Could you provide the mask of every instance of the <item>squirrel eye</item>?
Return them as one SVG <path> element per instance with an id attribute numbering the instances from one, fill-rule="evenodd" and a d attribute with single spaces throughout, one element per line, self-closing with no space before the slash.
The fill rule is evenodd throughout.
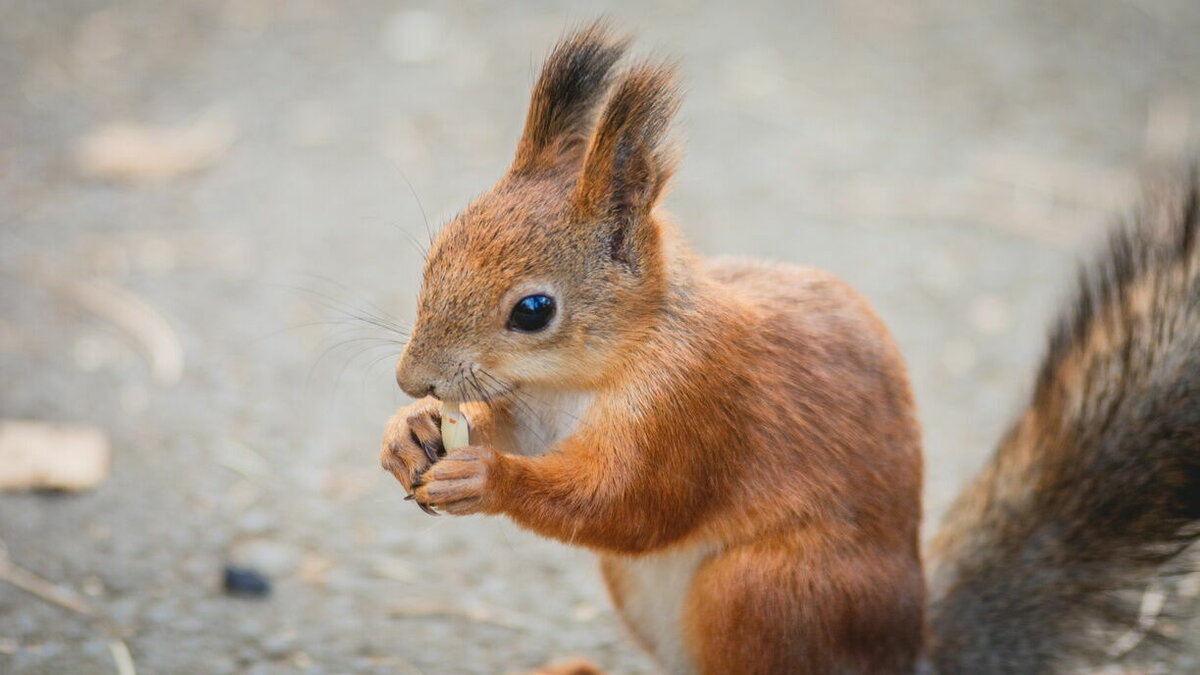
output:
<path id="1" fill-rule="evenodd" d="M 548 295 L 531 295 L 523 298 L 514 305 L 508 321 L 508 329 L 523 332 L 534 332 L 542 330 L 549 324 L 555 313 L 555 301 Z"/>

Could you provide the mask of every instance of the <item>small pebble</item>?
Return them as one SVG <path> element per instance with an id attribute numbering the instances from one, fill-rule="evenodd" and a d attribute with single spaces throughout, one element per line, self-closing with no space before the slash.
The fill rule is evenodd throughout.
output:
<path id="1" fill-rule="evenodd" d="M 224 591 L 229 595 L 248 597 L 266 597 L 270 592 L 270 583 L 266 576 L 259 572 L 249 568 L 230 566 L 224 568 Z"/>

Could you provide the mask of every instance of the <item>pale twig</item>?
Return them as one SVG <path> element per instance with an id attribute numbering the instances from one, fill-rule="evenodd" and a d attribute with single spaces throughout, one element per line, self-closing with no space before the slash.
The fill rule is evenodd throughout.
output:
<path id="1" fill-rule="evenodd" d="M 394 608 L 389 611 L 389 615 L 396 618 L 454 618 L 466 620 L 471 622 L 491 625 L 515 631 L 526 631 L 528 626 L 517 616 L 502 616 L 495 612 L 482 609 L 475 609 L 429 604 L 427 605 L 410 605 Z"/>
<path id="2" fill-rule="evenodd" d="M 96 615 L 96 610 L 70 590 L 60 587 L 41 577 L 18 566 L 5 556 L 0 554 L 0 579 L 7 582 L 28 593 L 48 602 L 82 615 L 91 617 Z"/>
<path id="3" fill-rule="evenodd" d="M 136 675 L 136 671 L 133 659 L 131 653 L 126 644 L 123 640 L 118 639 L 109 643 L 109 649 L 115 663 L 117 670 L 117 675 Z"/>
<path id="4" fill-rule="evenodd" d="M 163 315 L 141 298 L 131 292 L 103 279 L 94 278 L 90 280 L 73 282 L 64 285 L 64 289 L 72 298 L 91 311 L 118 326 L 140 343 L 149 358 L 155 380 L 161 385 L 168 386 L 176 384 L 181 379 L 183 368 L 183 350 L 178 335 Z"/>
<path id="5" fill-rule="evenodd" d="M 1158 622 L 1166 601 L 1166 591 L 1157 584 L 1152 584 L 1142 595 L 1137 622 L 1133 627 L 1114 641 L 1108 650 L 1109 656 L 1115 659 L 1124 657 L 1134 650 L 1154 629 Z"/>
<path id="6" fill-rule="evenodd" d="M 15 564 L 7 556 L 2 542 L 0 542 L 0 579 L 7 582 L 20 589 L 45 601 L 76 613 L 93 619 L 99 616 L 96 610 L 73 591 L 55 584 Z M 108 645 L 117 670 L 117 675 L 136 675 L 136 670 L 131 653 L 126 643 L 120 638 L 113 638 Z M 100 624 L 106 623 L 102 618 Z"/>

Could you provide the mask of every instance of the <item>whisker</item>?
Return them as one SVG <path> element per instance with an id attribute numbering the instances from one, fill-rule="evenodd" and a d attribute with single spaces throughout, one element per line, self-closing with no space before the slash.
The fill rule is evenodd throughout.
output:
<path id="1" fill-rule="evenodd" d="M 489 399 L 485 392 L 479 387 L 472 368 L 467 368 L 466 381 L 472 392 L 473 398 L 474 398 L 486 403 Z"/>
<path id="2" fill-rule="evenodd" d="M 362 349 L 345 361 L 334 380 L 333 391 L 336 392 L 340 385 L 342 379 L 346 372 L 353 363 L 366 354 L 381 348 L 390 347 L 390 345 L 374 345 Z M 394 351 L 390 351 L 378 358 L 372 363 L 376 363 L 380 360 L 391 357 L 392 358 L 398 357 L 399 353 Z"/>
<path id="3" fill-rule="evenodd" d="M 525 406 L 525 410 L 536 419 L 541 417 L 519 397 L 515 388 L 503 382 L 487 371 L 479 367 L 478 373 L 487 378 L 493 382 L 500 393 L 500 398 Z"/>
<path id="4" fill-rule="evenodd" d="M 457 392 L 456 391 L 459 400 L 468 400 L 467 392 L 464 383 L 464 379 L 462 376 L 462 364 L 460 364 L 456 376 L 455 381 Z"/>
<path id="5" fill-rule="evenodd" d="M 254 345 L 273 338 L 290 331 L 299 331 L 307 328 L 335 326 L 339 327 L 362 328 L 361 322 L 355 321 L 348 319 L 327 319 L 323 320 L 315 320 L 286 326 L 269 331 L 256 337 L 250 338 L 248 345 Z M 399 340 L 393 340 L 398 344 L 404 344 L 404 342 Z M 376 338 L 379 339 L 391 339 L 389 338 Z"/>
<path id="6" fill-rule="evenodd" d="M 349 319 L 380 328 L 392 333 L 395 333 L 407 338 L 409 334 L 408 328 L 387 316 L 378 315 L 360 308 L 354 308 L 360 315 L 338 306 L 338 300 L 329 295 L 313 289 L 301 288 L 294 288 L 296 290 L 307 293 L 325 301 L 326 309 L 336 312 Z"/>
<path id="7" fill-rule="evenodd" d="M 428 218 L 422 202 L 413 185 L 403 170 L 395 163 L 394 166 L 411 193 L 417 205 L 426 229 L 426 230 L 431 245 L 433 237 Z"/>
<path id="8" fill-rule="evenodd" d="M 532 424 L 526 426 L 542 444 L 548 444 L 548 440 L 545 435 L 538 431 L 538 427 L 542 419 L 542 415 L 527 402 L 521 398 L 521 394 L 515 387 L 500 380 L 480 366 L 479 373 L 496 383 L 500 390 L 500 398 L 522 407 L 525 412 L 530 416 Z"/>
<path id="9" fill-rule="evenodd" d="M 468 370 L 473 388 L 478 392 L 481 399 L 487 402 L 496 399 L 498 394 L 503 395 L 502 391 L 490 391 L 479 378 L 473 367 Z"/>
<path id="10" fill-rule="evenodd" d="M 392 356 L 398 357 L 400 352 L 394 349 L 395 345 L 389 344 L 373 344 L 362 348 L 345 360 L 334 381 L 334 391 L 336 391 L 342 377 L 351 364 L 363 356 L 381 349 L 389 349 L 383 357 Z M 306 381 L 306 387 L 310 387 L 316 371 L 322 360 L 337 350 L 337 348 L 347 346 L 344 342 L 332 346 L 326 349 L 310 369 Z"/>
<path id="11" fill-rule="evenodd" d="M 423 261 L 428 255 L 428 248 L 422 245 L 418 239 L 411 233 L 404 229 L 397 223 L 392 223 L 399 233 L 403 235 L 407 243 L 409 243 L 417 252 Z"/>
<path id="12" fill-rule="evenodd" d="M 309 381 L 313 373 L 319 366 L 323 360 L 338 349 L 354 344 L 365 342 L 376 342 L 364 349 L 368 351 L 387 346 L 389 347 L 402 346 L 403 343 L 383 338 L 367 337 L 358 337 L 339 341 L 324 348 L 312 365 L 309 374 Z"/>
<path id="13" fill-rule="evenodd" d="M 355 294 L 354 290 L 339 280 L 323 275 L 313 273 L 309 273 L 301 276 L 306 276 L 314 280 L 330 284 L 350 294 Z M 388 317 L 388 312 L 368 298 L 362 297 L 360 299 L 364 302 L 379 316 L 384 317 Z M 324 295 L 327 299 L 334 300 L 329 295 Z"/>
<path id="14" fill-rule="evenodd" d="M 371 375 L 373 369 L 380 363 L 390 359 L 394 360 L 399 358 L 401 352 L 397 351 L 390 351 L 373 359 L 363 370 L 362 383 L 360 387 L 361 394 L 365 397 L 365 390 L 367 378 Z M 392 390 L 397 390 L 399 387 L 393 387 Z"/>
<path id="15" fill-rule="evenodd" d="M 533 425 L 527 425 L 528 430 L 544 445 L 550 444 L 547 437 L 537 429 L 542 418 L 534 409 L 516 395 L 517 391 L 513 386 L 502 382 L 482 369 L 478 369 L 477 374 L 474 366 L 470 370 L 472 378 L 480 390 L 484 390 L 483 383 L 476 375 L 481 374 L 492 379 L 497 385 L 497 391 L 484 397 L 487 399 L 498 399 L 504 401 L 510 401 L 522 406 L 531 418 Z"/>

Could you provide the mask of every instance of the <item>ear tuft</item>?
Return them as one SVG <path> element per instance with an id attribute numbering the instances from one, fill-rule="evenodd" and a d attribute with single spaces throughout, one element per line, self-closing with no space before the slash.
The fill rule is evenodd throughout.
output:
<path id="1" fill-rule="evenodd" d="M 656 203 L 675 168 L 676 152 L 669 139 L 671 121 L 679 106 L 675 66 L 668 64 L 644 62 L 632 67 L 620 77 L 606 105 L 584 161 L 584 170 L 575 198 L 575 210 L 585 217 L 607 217 L 626 222 L 649 212 Z"/>
<path id="2" fill-rule="evenodd" d="M 597 21 L 566 35 L 555 47 L 545 62 L 533 91 L 523 134 L 519 142 L 512 169 L 515 173 L 530 172 L 555 168 L 570 160 L 578 160 L 587 142 L 600 104 L 609 90 L 611 71 L 628 47 L 628 38 L 615 37 L 604 21 Z"/>

